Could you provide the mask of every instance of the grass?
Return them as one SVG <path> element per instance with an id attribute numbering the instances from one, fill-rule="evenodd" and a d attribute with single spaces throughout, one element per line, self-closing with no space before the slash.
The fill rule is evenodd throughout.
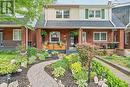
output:
<path id="1" fill-rule="evenodd" d="M 107 60 L 120 65 L 127 68 L 128 69 L 130 69 L 130 57 L 124 57 L 113 54 L 112 56 L 105 56 L 104 58 Z"/>

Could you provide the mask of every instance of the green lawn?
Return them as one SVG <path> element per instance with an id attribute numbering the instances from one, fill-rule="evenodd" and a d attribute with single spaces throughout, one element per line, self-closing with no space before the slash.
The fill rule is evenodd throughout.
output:
<path id="1" fill-rule="evenodd" d="M 107 60 L 120 65 L 125 67 L 129 69 L 130 69 L 130 57 L 126 57 L 118 56 L 114 54 L 111 56 L 105 56 L 104 58 Z"/>

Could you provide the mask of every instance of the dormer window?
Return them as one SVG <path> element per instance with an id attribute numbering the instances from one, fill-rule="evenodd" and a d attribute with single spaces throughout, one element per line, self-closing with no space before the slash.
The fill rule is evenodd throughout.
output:
<path id="1" fill-rule="evenodd" d="M 85 9 L 85 19 L 105 19 L 105 9 Z"/>
<path id="2" fill-rule="evenodd" d="M 67 9 L 63 10 L 56 10 L 56 18 L 69 18 L 70 15 L 69 10 L 65 10 Z"/>
<path id="3" fill-rule="evenodd" d="M 89 18 L 101 18 L 101 11 L 99 10 L 89 10 Z"/>

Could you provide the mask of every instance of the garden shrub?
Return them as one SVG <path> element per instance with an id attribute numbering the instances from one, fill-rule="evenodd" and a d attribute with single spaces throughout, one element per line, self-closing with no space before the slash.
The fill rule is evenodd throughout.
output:
<path id="1" fill-rule="evenodd" d="M 92 71 L 96 72 L 98 74 L 96 75 L 102 76 L 103 73 L 105 73 L 105 79 L 107 79 L 107 83 L 109 87 L 128 87 L 128 84 L 125 82 L 116 77 L 108 68 L 104 66 L 100 63 L 96 61 L 93 61 L 92 64 Z"/>
<path id="2" fill-rule="evenodd" d="M 30 47 L 27 49 L 27 53 L 28 57 L 35 56 L 36 56 L 37 52 L 36 48 L 32 47 Z"/>
<path id="3" fill-rule="evenodd" d="M 82 66 L 80 62 L 76 62 L 72 64 L 71 63 L 71 67 L 72 73 L 77 73 L 82 71 Z"/>
<path id="4" fill-rule="evenodd" d="M 64 57 L 64 59 L 66 59 L 67 64 L 70 65 L 76 62 L 80 61 L 79 55 L 77 54 L 71 54 Z"/>
<path id="5" fill-rule="evenodd" d="M 45 60 L 45 55 L 41 54 L 40 54 L 38 58 L 40 59 L 38 60 Z"/>
<path id="6" fill-rule="evenodd" d="M 55 77 L 57 77 L 64 76 L 65 70 L 65 69 L 61 67 L 54 68 L 54 71 L 52 73 Z"/>
<path id="7" fill-rule="evenodd" d="M 53 69 L 59 67 L 63 67 L 64 69 L 68 69 L 68 67 L 67 60 L 65 59 L 61 59 L 63 60 L 60 60 L 52 64 L 51 66 Z"/>
<path id="8" fill-rule="evenodd" d="M 36 62 L 36 57 L 35 56 L 31 56 L 30 58 L 29 56 L 28 63 L 28 64 L 32 64 Z"/>

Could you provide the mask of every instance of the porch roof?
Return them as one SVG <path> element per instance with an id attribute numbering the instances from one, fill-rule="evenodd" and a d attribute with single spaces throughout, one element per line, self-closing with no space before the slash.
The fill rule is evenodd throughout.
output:
<path id="1" fill-rule="evenodd" d="M 9 20 L 4 21 L 0 21 L 0 28 L 9 27 L 17 27 L 15 28 L 20 27 L 23 25 L 19 23 L 21 22 L 19 21 L 24 22 L 24 19 L 22 18 L 18 18 L 16 21 L 15 19 L 11 21 L 12 20 L 8 21 Z"/>
<path id="2" fill-rule="evenodd" d="M 115 21 L 103 20 L 99 21 L 95 20 L 96 21 L 92 20 L 93 21 L 89 20 L 49 20 L 45 22 L 43 26 L 43 28 L 80 28 L 93 29 L 91 28 L 96 29 L 108 29 L 121 28 L 125 28 L 124 24 L 119 21 L 113 20 Z"/>
<path id="3" fill-rule="evenodd" d="M 114 15 L 112 16 L 112 20 L 48 20 L 46 21 L 41 19 L 37 21 L 35 29 L 36 28 L 45 28 L 43 29 L 48 28 L 58 28 L 56 29 L 65 28 L 74 28 L 72 29 L 76 28 L 80 28 L 93 29 L 115 29 L 113 28 L 118 29 L 125 29 L 125 25 Z"/>
<path id="4" fill-rule="evenodd" d="M 46 21 L 46 24 L 44 26 L 44 28 L 75 28 L 88 27 L 114 27 L 110 21 L 94 21 L 80 20 L 50 20 Z"/>

